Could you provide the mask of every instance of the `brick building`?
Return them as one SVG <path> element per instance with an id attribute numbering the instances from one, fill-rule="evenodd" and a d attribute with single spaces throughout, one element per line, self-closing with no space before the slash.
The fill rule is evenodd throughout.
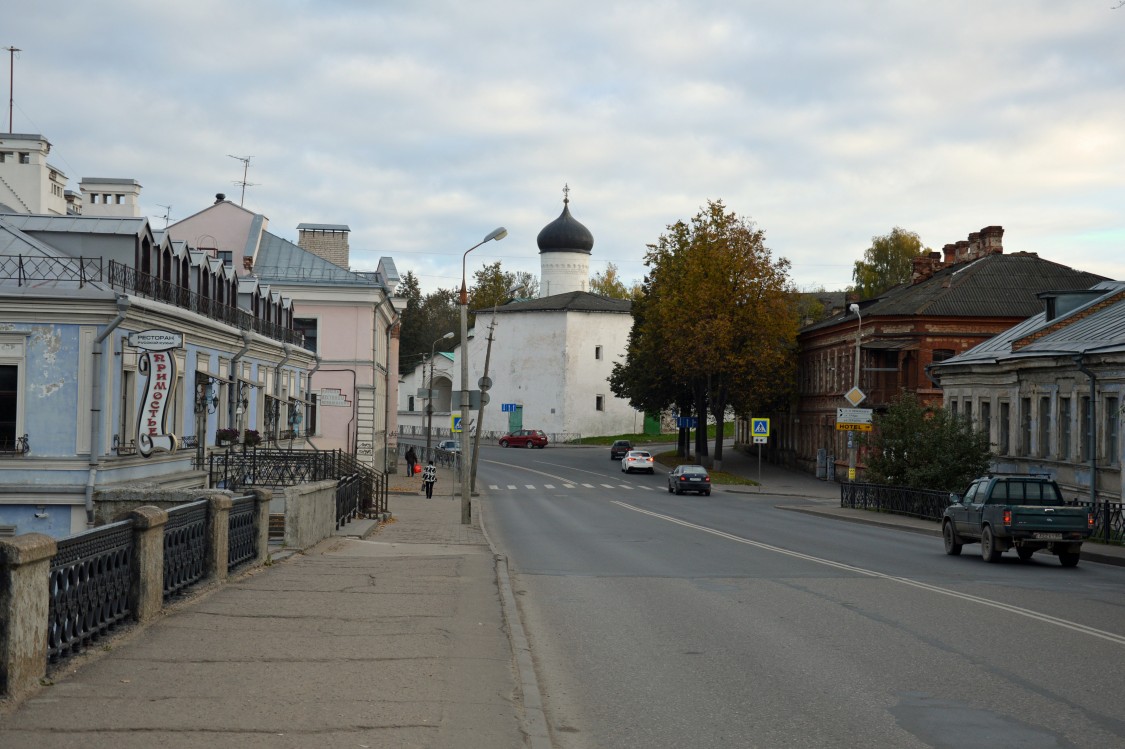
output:
<path id="1" fill-rule="evenodd" d="M 843 396 L 856 385 L 867 397 L 859 406 L 883 411 L 901 390 L 913 391 L 924 401 L 941 404 L 943 392 L 926 375 L 926 366 L 951 358 L 1008 329 L 1042 310 L 1040 292 L 1088 289 L 1105 278 L 1021 252 L 1005 254 L 1002 247 L 1003 227 L 991 226 L 970 234 L 968 239 L 915 259 L 911 282 L 890 289 L 878 297 L 858 302 L 858 313 L 849 306 L 841 314 L 803 328 L 798 335 L 797 392 L 788 411 L 771 415 L 772 434 L 768 448 L 769 458 L 832 477 L 835 465 L 847 465 L 846 432 L 836 432 L 836 408 L 852 406 Z M 750 442 L 745 426 L 740 423 L 739 442 Z"/>

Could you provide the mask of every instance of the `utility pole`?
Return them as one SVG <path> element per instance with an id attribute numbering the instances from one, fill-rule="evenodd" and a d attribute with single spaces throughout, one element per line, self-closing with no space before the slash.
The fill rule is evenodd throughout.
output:
<path id="1" fill-rule="evenodd" d="M 23 50 L 10 46 L 6 48 L 10 54 L 10 89 L 9 112 L 9 125 L 8 132 L 13 133 L 14 88 L 14 64 L 15 54 Z"/>

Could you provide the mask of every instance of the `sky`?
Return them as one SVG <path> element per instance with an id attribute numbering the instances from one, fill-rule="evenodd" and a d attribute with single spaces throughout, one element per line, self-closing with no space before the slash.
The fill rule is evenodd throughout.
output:
<path id="1" fill-rule="evenodd" d="M 11 132 L 43 134 L 53 144 L 49 162 L 66 174 L 75 192 L 82 177 L 127 177 L 142 183 L 141 208 L 157 229 L 205 209 L 219 192 L 268 218 L 270 232 L 296 242 L 298 223 L 348 224 L 353 270 L 372 270 L 383 256 L 419 278 L 423 292 L 460 287 L 463 253 L 500 225 L 510 233 L 467 256 L 467 274 L 499 259 L 504 270 L 539 273 L 537 233 L 560 214 L 567 185 L 572 215 L 593 233 L 592 274 L 613 263 L 626 284 L 643 279 L 645 247 L 716 199 L 763 229 L 771 252 L 791 262 L 790 277 L 797 288 L 843 290 L 872 238 L 898 226 L 917 233 L 934 251 L 990 224 L 1003 226 L 1005 252 L 1021 251 L 1117 279 L 1125 279 L 1125 13 L 1115 0 L 802 0 L 647 1 L 355 0 L 101 0 L 97 2 L 23 3 L 19 13 L 4 13 L 0 44 L 21 50 L 9 59 Z"/>

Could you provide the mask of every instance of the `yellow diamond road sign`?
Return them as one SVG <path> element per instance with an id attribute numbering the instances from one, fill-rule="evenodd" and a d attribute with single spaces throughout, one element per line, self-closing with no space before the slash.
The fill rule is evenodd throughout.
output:
<path id="1" fill-rule="evenodd" d="M 857 406 L 866 399 L 866 395 L 857 387 L 854 387 L 846 393 L 844 397 L 853 407 Z"/>

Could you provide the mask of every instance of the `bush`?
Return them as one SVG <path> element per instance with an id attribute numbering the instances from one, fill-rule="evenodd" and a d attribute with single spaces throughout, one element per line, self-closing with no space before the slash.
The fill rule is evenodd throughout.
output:
<path id="1" fill-rule="evenodd" d="M 961 492 L 973 479 L 988 471 L 992 457 L 987 432 L 974 428 L 971 419 L 961 415 L 955 415 L 943 407 L 924 406 L 913 393 L 903 392 L 890 406 L 886 414 L 876 416 L 874 434 L 868 441 L 873 451 L 866 461 L 868 479 L 872 482 L 923 489 Z"/>

